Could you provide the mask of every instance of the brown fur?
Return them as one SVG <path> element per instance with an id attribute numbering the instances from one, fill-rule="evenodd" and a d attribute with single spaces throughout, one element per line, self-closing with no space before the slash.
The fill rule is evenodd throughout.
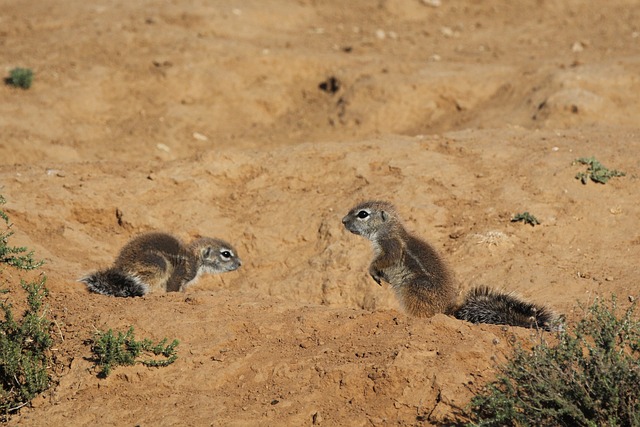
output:
<path id="1" fill-rule="evenodd" d="M 548 309 L 523 302 L 509 295 L 480 288 L 471 292 L 462 304 L 456 304 L 457 291 L 451 272 L 437 252 L 430 244 L 412 235 L 405 230 L 395 209 L 390 203 L 382 201 L 368 201 L 355 206 L 342 220 L 345 227 L 353 233 L 363 236 L 371 241 L 374 249 L 374 257 L 368 272 L 379 285 L 383 280 L 391 285 L 402 307 L 408 314 L 418 317 L 430 317 L 437 313 L 446 313 L 461 319 L 476 322 L 508 324 L 518 326 L 529 326 L 549 324 L 556 318 Z"/>
<path id="2" fill-rule="evenodd" d="M 173 236 L 165 233 L 153 232 L 135 237 L 122 248 L 113 265 L 110 269 L 94 273 L 82 279 L 91 291 L 116 296 L 139 296 L 151 292 L 173 292 L 182 291 L 196 280 L 201 273 L 220 273 L 237 269 L 241 264 L 241 260 L 237 257 L 235 249 L 228 243 L 218 239 L 202 238 L 194 240 L 190 245 L 186 245 Z"/>

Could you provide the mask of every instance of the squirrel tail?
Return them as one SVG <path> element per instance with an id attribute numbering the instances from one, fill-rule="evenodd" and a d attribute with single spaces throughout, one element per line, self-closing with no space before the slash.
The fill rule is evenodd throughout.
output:
<path id="1" fill-rule="evenodd" d="M 558 317 L 553 311 L 546 307 L 523 301 L 511 295 L 493 290 L 484 286 L 473 289 L 466 297 L 464 301 L 453 313 L 456 318 L 474 323 L 501 324 L 530 328 L 538 328 L 550 331 L 557 331 L 562 329 L 562 318 Z"/>
<path id="2" fill-rule="evenodd" d="M 85 283 L 89 291 L 105 295 L 120 297 L 132 297 L 145 295 L 148 291 L 148 287 L 136 277 L 127 274 L 114 268 L 95 272 L 80 279 L 81 282 Z"/>

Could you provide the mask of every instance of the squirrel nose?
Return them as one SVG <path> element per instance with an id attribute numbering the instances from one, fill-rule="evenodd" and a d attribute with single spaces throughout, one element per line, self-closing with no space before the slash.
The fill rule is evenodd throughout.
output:
<path id="1" fill-rule="evenodd" d="M 346 216 L 342 218 L 342 223 L 345 224 L 346 224 L 348 219 L 347 220 L 347 216 Z"/>

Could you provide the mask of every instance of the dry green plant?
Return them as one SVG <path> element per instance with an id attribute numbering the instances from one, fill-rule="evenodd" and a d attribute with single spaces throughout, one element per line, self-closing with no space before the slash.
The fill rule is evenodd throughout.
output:
<path id="1" fill-rule="evenodd" d="M 13 306 L 8 300 L 8 289 L 0 289 L 0 294 L 7 295 L 0 305 L 0 421 L 6 421 L 10 414 L 30 402 L 35 396 L 48 388 L 50 381 L 48 370 L 50 366 L 50 350 L 53 342 L 50 334 L 51 322 L 47 319 L 44 304 L 47 293 L 45 285 L 46 278 L 43 274 L 38 279 L 31 282 L 21 281 L 21 286 L 26 292 L 27 307 L 21 317 L 15 318 Z M 0 209 L 0 217 L 4 220 L 6 229 L 0 233 L 0 268 L 11 268 L 21 270 L 32 270 L 42 265 L 42 261 L 34 261 L 32 252 L 27 252 L 26 248 L 9 246 L 8 241 L 12 234 L 8 217 L 4 211 Z M 0 206 L 6 202 L 0 194 Z M 8 283 L 2 274 L 2 286 Z"/>
<path id="2" fill-rule="evenodd" d="M 529 224 L 532 226 L 538 225 L 540 224 L 539 220 L 528 212 L 524 211 L 526 212 L 516 214 L 511 220 L 511 222 L 518 222 L 520 221 L 526 223 L 524 224 Z"/>
<path id="3" fill-rule="evenodd" d="M 574 164 L 579 163 L 587 166 L 587 171 L 576 174 L 575 178 L 580 180 L 583 184 L 587 183 L 589 179 L 597 183 L 605 184 L 610 178 L 615 177 L 625 176 L 625 173 L 617 170 L 610 170 L 593 157 L 589 158 L 579 158 L 574 161 Z"/>
<path id="4" fill-rule="evenodd" d="M 5 83 L 9 85 L 21 88 L 26 90 L 30 88 L 32 84 L 34 75 L 32 70 L 28 68 L 22 68 L 18 67 L 11 70 L 9 77 L 5 79 Z"/>
<path id="5" fill-rule="evenodd" d="M 96 365 L 100 367 L 99 377 L 106 378 L 111 372 L 114 367 L 122 365 L 133 365 L 138 362 L 148 366 L 160 367 L 167 366 L 172 363 L 177 359 L 176 348 L 179 343 L 178 340 L 173 340 L 170 344 L 166 345 L 168 340 L 166 338 L 155 344 L 149 339 L 145 339 L 141 341 L 136 341 L 134 335 L 134 329 L 132 325 L 127 332 L 117 332 L 117 336 L 110 328 L 107 332 L 98 331 L 93 341 L 92 348 Z M 137 358 L 143 354 L 164 357 L 164 359 L 152 358 L 138 361 Z"/>
<path id="6" fill-rule="evenodd" d="M 501 368 L 497 380 L 487 385 L 485 390 L 473 398 L 470 405 L 472 426 L 618 426 L 625 427 L 640 426 L 640 395 L 637 390 L 640 383 L 640 322 L 635 319 L 635 303 L 631 305 L 622 315 L 618 315 L 617 301 L 613 296 L 611 302 L 606 304 L 599 300 L 586 310 L 584 316 L 572 330 L 558 333 L 558 343 L 552 346 L 543 341 L 532 349 L 517 348 L 509 362 Z"/>
<path id="7" fill-rule="evenodd" d="M 12 226 L 6 213 L 0 208 L 0 217 L 5 223 L 5 230 L 0 232 L 0 263 L 8 264 L 21 270 L 31 270 L 36 269 L 43 265 L 44 261 L 37 261 L 33 259 L 33 251 L 27 251 L 27 248 L 23 247 L 15 247 L 9 245 L 9 238 L 15 233 L 11 230 Z M 0 194 L 0 206 L 6 204 L 5 198 Z"/>

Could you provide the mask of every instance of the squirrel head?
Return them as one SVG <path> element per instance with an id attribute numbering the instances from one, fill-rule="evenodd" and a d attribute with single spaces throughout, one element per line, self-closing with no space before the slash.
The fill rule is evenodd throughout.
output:
<path id="1" fill-rule="evenodd" d="M 355 234 L 360 235 L 370 240 L 374 241 L 380 236 L 397 227 L 399 224 L 398 216 L 394 207 L 391 203 L 383 201 L 368 201 L 359 204 L 350 210 L 348 214 L 341 220 L 347 230 Z"/>
<path id="2" fill-rule="evenodd" d="M 199 267 L 200 273 L 222 273 L 238 269 L 242 264 L 241 260 L 237 255 L 237 251 L 228 243 L 222 240 L 218 239 L 204 237 L 196 240 L 190 244 L 190 248 L 199 260 Z"/>

